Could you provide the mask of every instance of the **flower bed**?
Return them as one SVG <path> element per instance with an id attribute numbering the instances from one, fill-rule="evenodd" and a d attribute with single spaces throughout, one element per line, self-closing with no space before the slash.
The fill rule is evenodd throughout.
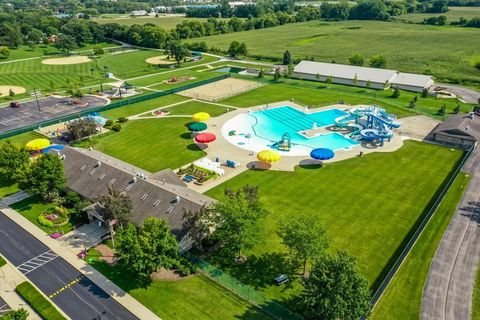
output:
<path id="1" fill-rule="evenodd" d="M 67 224 L 69 220 L 68 213 L 68 209 L 65 209 L 67 208 L 60 206 L 58 206 L 54 208 L 53 212 L 49 211 L 45 212 L 38 216 L 37 221 L 43 226 L 51 228 L 55 227 L 59 227 L 63 226 Z"/>
<path id="2" fill-rule="evenodd" d="M 194 182 L 197 184 L 202 184 L 209 180 L 213 178 L 214 179 L 219 175 L 207 169 L 206 169 L 198 167 L 192 164 L 190 164 L 190 165 L 184 168 L 180 168 L 177 173 L 178 175 L 183 176 L 187 175 L 195 177 L 196 181 Z"/>

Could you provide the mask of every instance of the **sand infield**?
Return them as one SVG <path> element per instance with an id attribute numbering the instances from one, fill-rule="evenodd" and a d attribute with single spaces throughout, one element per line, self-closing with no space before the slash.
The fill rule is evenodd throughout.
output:
<path id="1" fill-rule="evenodd" d="M 64 65 L 77 64 L 86 63 L 92 61 L 86 56 L 73 56 L 71 57 L 55 58 L 47 59 L 42 61 L 42 64 L 51 65 Z"/>
<path id="2" fill-rule="evenodd" d="M 10 88 L 15 94 L 21 94 L 26 92 L 26 89 L 22 87 L 18 86 L 2 85 L 0 85 L 0 96 L 8 96 L 10 92 Z"/>
<path id="3" fill-rule="evenodd" d="M 162 55 L 164 56 L 157 56 L 149 58 L 148 57 L 145 61 L 150 64 L 157 65 L 169 65 L 175 63 L 175 60 L 171 59 L 169 60 L 166 55 Z"/>
<path id="4" fill-rule="evenodd" d="M 255 89 L 263 85 L 259 82 L 230 78 L 226 79 L 222 80 L 211 83 L 183 91 L 178 93 L 180 95 L 206 101 L 216 102 L 248 91 Z"/>

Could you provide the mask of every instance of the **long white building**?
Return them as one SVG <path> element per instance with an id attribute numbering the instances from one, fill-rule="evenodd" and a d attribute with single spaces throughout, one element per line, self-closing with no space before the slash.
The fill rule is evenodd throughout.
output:
<path id="1" fill-rule="evenodd" d="M 292 74 L 292 78 L 325 82 L 330 76 L 333 83 L 357 86 L 366 87 L 368 82 L 371 88 L 380 89 L 391 87 L 399 87 L 400 89 L 417 92 L 421 92 L 434 84 L 433 78 L 428 75 L 424 75 L 408 73 L 404 73 L 394 70 L 365 67 L 339 64 L 327 63 L 303 60 L 297 65 L 296 65 Z"/>

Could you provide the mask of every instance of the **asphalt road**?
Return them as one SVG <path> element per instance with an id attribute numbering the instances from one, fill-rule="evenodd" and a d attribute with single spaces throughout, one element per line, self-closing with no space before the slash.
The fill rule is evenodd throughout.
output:
<path id="1" fill-rule="evenodd" d="M 23 273 L 59 307 L 70 317 L 74 320 L 95 320 L 99 319 L 106 320 L 123 320 L 138 319 L 101 289 L 78 271 L 62 258 L 58 256 L 42 243 L 0 212 L 0 252 Z"/>
<path id="2" fill-rule="evenodd" d="M 1 316 L 6 313 L 10 311 L 10 308 L 6 302 L 0 297 L 0 316 Z"/>
<path id="3" fill-rule="evenodd" d="M 39 108 L 36 101 L 22 102 L 19 108 L 4 107 L 0 108 L 0 133 L 23 127 L 67 115 L 105 105 L 107 100 L 93 96 L 84 96 L 80 100 L 88 105 L 76 105 L 71 103 L 71 98 L 48 97 L 39 99 Z"/>
<path id="4" fill-rule="evenodd" d="M 472 305 L 472 296 L 477 267 L 480 260 L 480 193 L 480 174 L 477 170 L 480 166 L 480 149 L 477 147 L 465 165 L 463 170 L 471 175 L 471 180 L 460 201 L 432 261 L 429 271 L 428 277 L 423 290 L 421 309 L 421 320 L 470 320 Z"/>

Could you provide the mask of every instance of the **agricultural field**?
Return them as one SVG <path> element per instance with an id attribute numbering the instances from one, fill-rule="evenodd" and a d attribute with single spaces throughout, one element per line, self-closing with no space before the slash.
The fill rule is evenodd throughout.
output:
<path id="1" fill-rule="evenodd" d="M 286 261 L 286 251 L 277 234 L 279 222 L 299 212 L 315 216 L 323 223 L 333 251 L 346 250 L 357 258 L 360 271 L 368 281 L 372 289 L 376 289 L 411 233 L 429 208 L 429 203 L 446 179 L 463 154 L 459 151 L 414 141 L 406 141 L 403 147 L 395 152 L 370 154 L 362 158 L 354 158 L 329 164 L 323 167 L 296 167 L 295 172 L 261 171 L 247 171 L 208 191 L 207 194 L 220 200 L 225 188 L 237 189 L 247 184 L 259 186 L 260 199 L 271 213 L 261 223 L 260 240 L 254 248 L 245 253 L 249 258 L 243 265 L 239 265 L 217 253 L 211 260 L 240 281 L 261 291 L 271 298 L 287 304 L 291 295 L 297 293 L 298 288 L 294 282 L 284 287 L 273 286 L 271 282 L 275 275 L 285 273 L 294 278 L 298 271 Z"/>
<path id="2" fill-rule="evenodd" d="M 383 54 L 387 60 L 387 67 L 402 71 L 418 73 L 431 72 L 440 81 L 448 81 L 468 83 L 478 83 L 479 72 L 472 64 L 479 58 L 480 44 L 480 33 L 475 28 L 445 27 L 373 21 L 353 21 L 335 22 L 311 21 L 303 23 L 292 24 L 270 28 L 199 38 L 194 41 L 204 41 L 210 46 L 216 47 L 227 51 L 229 44 L 233 41 L 245 42 L 251 55 L 260 55 L 281 58 L 284 51 L 288 49 L 295 59 L 312 58 L 319 61 L 343 63 L 348 63 L 348 58 L 357 53 L 367 58 L 376 54 Z"/>
<path id="3" fill-rule="evenodd" d="M 150 24 L 154 24 L 168 30 L 175 29 L 176 25 L 181 23 L 186 20 L 193 21 L 206 21 L 206 18 L 188 18 L 184 16 L 178 15 L 180 16 L 162 16 L 156 17 L 152 16 L 144 17 L 123 17 L 107 18 L 103 18 L 95 19 L 95 21 L 101 24 L 110 23 L 117 23 L 123 25 L 130 26 L 136 24 L 143 25 L 148 23 Z M 222 20 L 228 20 L 227 18 Z"/>
<path id="4" fill-rule="evenodd" d="M 394 17 L 395 20 L 399 20 L 409 22 L 422 23 L 425 18 L 434 17 L 438 17 L 439 15 L 443 15 L 447 17 L 447 24 L 454 21 L 458 21 L 461 18 L 471 19 L 475 17 L 480 17 L 480 7 L 449 7 L 449 11 L 445 13 L 421 13 L 407 14 Z"/>

